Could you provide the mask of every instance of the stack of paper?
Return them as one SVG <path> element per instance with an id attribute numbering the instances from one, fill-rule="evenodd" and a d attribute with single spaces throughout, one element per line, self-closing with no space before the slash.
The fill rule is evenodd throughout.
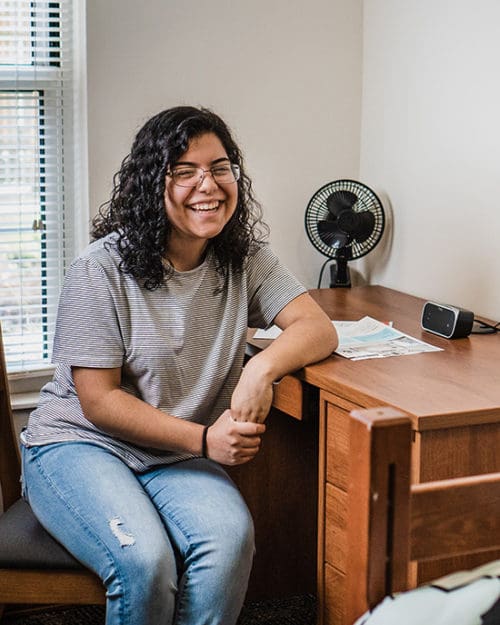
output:
<path id="1" fill-rule="evenodd" d="M 355 360 L 413 354 L 434 351 L 442 351 L 441 349 L 405 334 L 393 328 L 391 324 L 384 323 L 365 315 L 360 321 L 332 321 L 337 331 L 339 338 L 339 344 L 335 352 L 343 357 Z M 254 336 L 255 339 L 275 339 L 282 331 L 276 326 L 272 326 L 266 330 L 257 330 Z"/>

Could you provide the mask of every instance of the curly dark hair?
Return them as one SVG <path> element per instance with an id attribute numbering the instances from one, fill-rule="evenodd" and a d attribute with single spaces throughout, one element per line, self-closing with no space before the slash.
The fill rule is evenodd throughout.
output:
<path id="1" fill-rule="evenodd" d="M 99 239 L 113 232 L 117 233 L 116 245 L 121 258 L 120 269 L 142 281 L 146 289 L 153 290 L 162 286 L 173 270 L 163 261 L 168 254 L 168 243 L 171 230 L 171 225 L 167 217 L 164 198 L 166 173 L 187 150 L 192 139 L 209 132 L 215 134 L 223 145 L 231 162 L 240 166 L 241 174 L 238 184 L 238 200 L 236 210 L 220 234 L 210 240 L 209 245 L 214 254 L 217 270 L 226 283 L 229 270 L 240 273 L 246 259 L 267 236 L 268 228 L 262 220 L 262 209 L 253 194 L 251 181 L 245 173 L 242 154 L 235 142 L 228 127 L 220 117 L 208 109 L 188 106 L 179 106 L 162 111 L 146 122 L 136 135 L 131 151 L 122 162 L 120 170 L 114 175 L 111 199 L 100 207 L 98 215 L 93 219 L 91 233 L 93 240 Z"/>

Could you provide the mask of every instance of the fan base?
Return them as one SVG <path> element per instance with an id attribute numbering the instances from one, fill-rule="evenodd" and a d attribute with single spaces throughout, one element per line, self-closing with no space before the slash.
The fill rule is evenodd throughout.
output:
<path id="1" fill-rule="evenodd" d="M 351 287 L 350 273 L 346 262 L 341 262 L 341 258 L 337 263 L 330 266 L 330 288 L 347 288 Z"/>

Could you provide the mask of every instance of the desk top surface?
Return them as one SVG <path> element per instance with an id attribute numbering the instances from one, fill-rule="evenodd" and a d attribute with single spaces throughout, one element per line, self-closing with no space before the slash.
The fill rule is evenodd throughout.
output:
<path id="1" fill-rule="evenodd" d="M 391 405 L 401 409 L 413 416 L 415 426 L 420 430 L 464 424 L 496 422 L 500 421 L 500 334 L 472 335 L 466 338 L 449 340 L 422 330 L 420 323 L 422 310 L 425 300 L 380 286 L 365 286 L 349 288 L 313 290 L 309 292 L 333 320 L 357 320 L 367 315 L 379 320 L 393 321 L 395 328 L 416 338 L 440 347 L 441 351 L 358 361 L 351 361 L 334 354 L 326 360 L 307 367 L 298 374 L 307 382 L 362 406 Z M 263 347 L 265 342 L 257 341 L 258 346 Z"/>

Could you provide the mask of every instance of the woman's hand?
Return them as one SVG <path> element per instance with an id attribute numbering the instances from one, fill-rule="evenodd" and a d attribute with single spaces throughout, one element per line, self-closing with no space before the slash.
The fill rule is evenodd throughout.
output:
<path id="1" fill-rule="evenodd" d="M 273 395 L 272 377 L 266 375 L 264 369 L 257 367 L 251 359 L 246 365 L 242 372 L 240 379 L 233 393 L 231 400 L 231 412 L 232 418 L 236 421 L 245 421 L 257 423 L 263 423 L 268 415 L 272 403 Z"/>
<path id="2" fill-rule="evenodd" d="M 251 423 L 237 422 L 232 418 L 230 410 L 226 410 L 207 431 L 207 457 L 223 465 L 237 465 L 245 463 L 253 459 L 259 450 L 261 441 L 261 436 L 265 431 L 265 425 L 257 423 Z"/>

